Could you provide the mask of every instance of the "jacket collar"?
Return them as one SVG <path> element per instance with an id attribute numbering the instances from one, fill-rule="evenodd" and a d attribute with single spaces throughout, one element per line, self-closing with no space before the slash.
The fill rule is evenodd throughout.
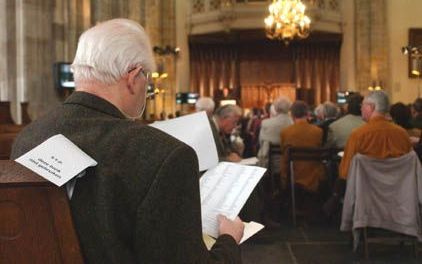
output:
<path id="1" fill-rule="evenodd" d="M 376 116 L 372 118 L 371 117 L 368 123 L 378 122 L 383 121 L 388 122 L 388 121 L 385 116 L 379 115 L 381 116 Z"/>
<path id="2" fill-rule="evenodd" d="M 67 98 L 64 104 L 75 104 L 84 106 L 88 108 L 93 109 L 118 118 L 126 119 L 122 112 L 115 106 L 106 100 L 95 95 L 85 92 L 75 91 Z"/>

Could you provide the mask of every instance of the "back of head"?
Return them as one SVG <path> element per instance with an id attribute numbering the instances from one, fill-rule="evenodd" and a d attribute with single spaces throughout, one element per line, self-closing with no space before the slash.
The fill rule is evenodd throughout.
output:
<path id="1" fill-rule="evenodd" d="M 338 114 L 338 110 L 337 106 L 333 103 L 329 101 L 327 101 L 323 103 L 323 113 L 324 119 L 331 119 L 336 118 Z"/>
<path id="2" fill-rule="evenodd" d="M 410 128 L 411 112 L 411 110 L 404 104 L 400 102 L 397 103 L 392 105 L 390 109 L 390 114 L 394 122 L 398 125 L 406 129 Z"/>
<path id="3" fill-rule="evenodd" d="M 197 112 L 202 111 L 206 111 L 208 115 L 212 115 L 213 111 L 214 113 L 215 104 L 212 98 L 208 97 L 202 97 L 198 99 L 195 105 L 195 108 Z"/>
<path id="4" fill-rule="evenodd" d="M 347 99 L 347 105 L 348 113 L 353 115 L 360 116 L 361 116 L 361 107 L 363 99 L 363 97 L 358 93 L 357 93 L 350 95 Z"/>
<path id="5" fill-rule="evenodd" d="M 413 106 L 413 107 L 415 111 L 416 112 L 420 114 L 422 114 L 422 98 L 418 98 L 414 101 Z"/>
<path id="6" fill-rule="evenodd" d="M 240 116 L 242 115 L 242 111 L 241 108 L 236 105 L 223 105 L 225 106 L 220 106 L 220 107 L 216 109 L 214 114 L 217 118 L 221 119 L 233 116 Z"/>
<path id="7" fill-rule="evenodd" d="M 373 111 L 383 114 L 385 114 L 389 112 L 389 104 L 390 106 L 388 95 L 383 91 L 374 91 L 367 95 L 364 100 L 365 102 L 374 104 L 375 108 L 375 110 Z"/>
<path id="8" fill-rule="evenodd" d="M 302 118 L 307 117 L 309 109 L 308 105 L 303 101 L 298 100 L 293 103 L 290 109 L 292 117 L 295 118 Z"/>
<path id="9" fill-rule="evenodd" d="M 285 96 L 279 96 L 273 103 L 274 109 L 277 114 L 282 114 L 280 113 L 287 114 L 292 104 L 289 98 Z"/>
<path id="10" fill-rule="evenodd" d="M 83 81 L 95 81 L 110 85 L 115 83 L 123 77 L 129 71 L 137 67 L 142 66 L 145 71 L 152 72 L 155 68 L 154 60 L 149 39 L 144 30 L 139 24 L 131 20 L 125 19 L 113 19 L 99 24 L 87 30 L 80 36 L 76 53 L 72 66 L 73 71 L 76 84 Z"/>

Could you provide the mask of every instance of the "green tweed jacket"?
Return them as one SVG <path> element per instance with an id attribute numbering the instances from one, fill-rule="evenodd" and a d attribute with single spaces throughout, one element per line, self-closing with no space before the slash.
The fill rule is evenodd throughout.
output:
<path id="1" fill-rule="evenodd" d="M 241 263 L 240 250 L 232 237 L 227 235 L 220 236 L 212 249 L 208 252 L 202 240 L 198 162 L 194 152 L 190 147 L 170 136 L 153 128 L 128 119 L 112 104 L 92 94 L 81 92 L 74 92 L 63 104 L 54 111 L 28 125 L 20 134 L 15 141 L 12 152 L 12 159 L 16 158 L 38 145 L 51 136 L 61 133 L 68 138 L 99 163 L 96 167 L 88 169 L 86 175 L 78 179 L 70 202 L 72 215 L 79 238 L 86 263 Z"/>

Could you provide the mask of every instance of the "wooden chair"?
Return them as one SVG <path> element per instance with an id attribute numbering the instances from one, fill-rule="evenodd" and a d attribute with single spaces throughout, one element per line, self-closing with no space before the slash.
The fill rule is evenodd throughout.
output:
<path id="1" fill-rule="evenodd" d="M 17 133 L 3 133 L 1 134 L 0 135 L 0 160 L 8 160 L 10 157 L 11 152 L 13 143 L 17 135 Z"/>
<path id="2" fill-rule="evenodd" d="M 64 189 L 57 187 L 14 161 L 6 160 L 0 160 L 0 263 L 83 263 L 81 251 L 76 233 L 73 224 L 67 196 Z"/>
<path id="3" fill-rule="evenodd" d="M 325 166 L 327 178 L 329 184 L 334 182 L 335 180 L 334 174 L 332 170 L 333 157 L 336 155 L 336 150 L 331 148 L 313 147 L 287 147 L 287 157 L 289 169 L 288 179 L 288 183 L 290 191 L 291 197 L 290 199 L 292 219 L 293 225 L 296 226 L 296 201 L 295 188 L 296 190 L 294 167 L 294 161 L 314 161 L 321 162 Z"/>
<path id="4" fill-rule="evenodd" d="M 271 191 L 273 195 L 278 194 L 280 191 L 280 168 L 281 150 L 280 145 L 278 145 L 270 144 L 268 155 L 268 162 L 267 175 L 269 176 L 270 188 Z"/>
<path id="5" fill-rule="evenodd" d="M 369 257 L 368 243 L 397 243 L 409 242 L 413 244 L 415 257 L 417 254 L 417 237 L 421 235 L 420 216 L 420 203 L 422 172 L 422 167 L 415 152 L 411 152 L 397 158 L 379 159 L 360 154 L 356 154 L 353 159 L 348 174 L 347 187 L 343 205 L 341 231 L 352 231 L 354 241 L 352 250 L 357 251 L 362 233 L 365 258 Z M 373 234 L 368 235 L 369 231 Z"/>

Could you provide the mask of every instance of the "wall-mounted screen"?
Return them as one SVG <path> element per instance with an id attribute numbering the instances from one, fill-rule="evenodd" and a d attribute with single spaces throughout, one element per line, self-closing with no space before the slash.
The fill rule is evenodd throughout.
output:
<path id="1" fill-rule="evenodd" d="M 74 80 L 73 73 L 70 67 L 72 63 L 59 62 L 54 64 L 54 77 L 56 89 L 73 89 L 75 88 L 75 84 Z"/>

